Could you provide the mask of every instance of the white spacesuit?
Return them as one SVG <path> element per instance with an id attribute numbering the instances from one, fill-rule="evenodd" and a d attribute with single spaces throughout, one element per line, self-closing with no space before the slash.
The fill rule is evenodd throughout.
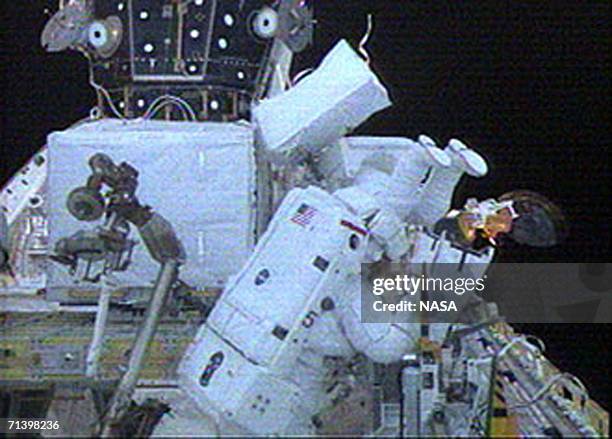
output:
<path id="1" fill-rule="evenodd" d="M 313 433 L 311 418 L 325 401 L 322 363 L 325 356 L 348 356 L 360 352 L 379 364 L 398 361 L 415 347 L 420 334 L 419 323 L 365 323 L 361 322 L 360 264 L 387 258 L 397 260 L 407 255 L 406 219 L 418 208 L 418 203 L 409 203 L 428 187 L 427 175 L 438 169 L 451 166 L 451 157 L 422 136 L 419 143 L 411 143 L 400 160 L 382 160 L 374 154 L 364 161 L 351 186 L 331 194 L 314 187 L 292 190 L 286 197 L 246 265 L 230 282 L 194 341 L 188 349 L 179 369 L 180 383 L 186 398 L 173 404 L 173 412 L 162 419 L 156 430 L 156 435 L 176 434 L 181 431 L 202 431 L 203 425 L 208 425 L 210 435 L 220 431 L 265 435 Z M 194 406 L 206 414 L 198 430 L 189 425 L 198 412 Z"/>

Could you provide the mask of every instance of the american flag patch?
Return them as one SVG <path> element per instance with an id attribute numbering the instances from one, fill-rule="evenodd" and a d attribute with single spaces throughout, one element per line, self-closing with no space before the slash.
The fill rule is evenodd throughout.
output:
<path id="1" fill-rule="evenodd" d="M 317 214 L 317 210 L 314 208 L 303 203 L 298 209 L 291 219 L 292 222 L 301 226 L 305 227 L 309 225 Z"/>

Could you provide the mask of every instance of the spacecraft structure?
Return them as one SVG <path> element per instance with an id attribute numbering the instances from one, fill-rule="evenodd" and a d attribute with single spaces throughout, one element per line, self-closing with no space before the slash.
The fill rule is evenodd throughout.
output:
<path id="1" fill-rule="evenodd" d="M 561 212 L 544 197 L 527 191 L 510 192 L 492 200 L 469 199 L 458 209 L 450 204 L 462 178 L 485 178 L 489 169 L 485 158 L 457 138 L 441 146 L 425 134 L 416 139 L 350 135 L 363 121 L 393 105 L 364 47 L 340 40 L 316 67 L 295 75 L 291 60 L 311 44 L 315 24 L 311 2 L 300 0 L 63 0 L 41 34 L 41 45 L 50 52 L 76 50 L 86 57 L 97 101 L 89 116 L 66 130 L 50 134 L 47 143 L 0 192 L 0 316 L 3 328 L 0 363 L 4 412 L 19 418 L 21 407 L 36 407 L 42 418 L 58 421 L 61 428 L 43 435 L 240 435 L 541 436 L 607 436 L 609 418 L 576 377 L 560 371 L 545 358 L 540 340 L 513 331 L 492 303 L 478 302 L 466 322 L 434 322 L 414 317 L 402 322 L 364 323 L 361 314 L 361 271 L 365 264 L 384 270 L 385 264 L 401 264 L 417 276 L 425 264 L 475 265 L 487 272 L 501 238 L 539 247 L 556 245 L 565 235 Z"/>

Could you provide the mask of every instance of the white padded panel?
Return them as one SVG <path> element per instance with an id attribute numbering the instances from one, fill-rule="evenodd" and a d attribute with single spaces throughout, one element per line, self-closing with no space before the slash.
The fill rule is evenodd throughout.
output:
<path id="1" fill-rule="evenodd" d="M 249 124 L 193 123 L 149 121 L 122 122 L 115 120 L 104 120 L 53 134 L 49 138 L 49 179 L 50 249 L 61 238 L 70 236 L 79 230 L 92 228 L 99 223 L 80 223 L 70 215 L 65 206 L 67 196 L 74 188 L 84 185 L 91 172 L 88 163 L 89 157 L 100 152 L 109 155 L 117 164 L 126 161 L 140 172 L 137 194 L 142 204 L 149 205 L 171 222 L 186 249 L 187 261 L 181 269 L 181 279 L 196 287 L 219 287 L 230 274 L 238 271 L 252 250 L 255 218 L 254 206 L 255 178 L 253 130 Z M 149 256 L 143 244 L 136 245 L 132 264 L 127 271 L 116 276 L 123 286 L 149 286 L 156 278 L 158 266 Z M 75 283 L 65 267 L 52 262 L 49 267 L 50 275 L 49 287 L 65 287 Z M 130 238 L 140 239 L 135 227 Z"/>

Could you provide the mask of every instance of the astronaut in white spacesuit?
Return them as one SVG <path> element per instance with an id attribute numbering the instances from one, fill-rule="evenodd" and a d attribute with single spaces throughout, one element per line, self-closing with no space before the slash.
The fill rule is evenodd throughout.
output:
<path id="1" fill-rule="evenodd" d="M 419 323 L 361 323 L 360 263 L 386 260 L 397 261 L 406 257 L 409 250 L 406 220 L 412 217 L 429 218 L 435 209 L 445 214 L 456 183 L 465 171 L 483 175 L 487 168 L 480 156 L 455 140 L 447 150 L 438 149 L 431 139 L 421 135 L 398 160 L 374 154 L 365 159 L 350 186 L 330 194 L 318 188 L 296 189 L 288 194 L 244 269 L 233 278 L 187 352 L 179 369 L 180 383 L 186 398 L 171 403 L 172 412 L 162 418 L 155 431 L 160 436 L 189 431 L 201 434 L 306 434 L 315 432 L 312 418 L 325 404 L 323 360 L 325 356 L 349 357 L 358 352 L 379 363 L 394 363 L 415 348 L 420 334 Z M 420 200 L 428 191 L 433 199 L 424 207 Z"/>

